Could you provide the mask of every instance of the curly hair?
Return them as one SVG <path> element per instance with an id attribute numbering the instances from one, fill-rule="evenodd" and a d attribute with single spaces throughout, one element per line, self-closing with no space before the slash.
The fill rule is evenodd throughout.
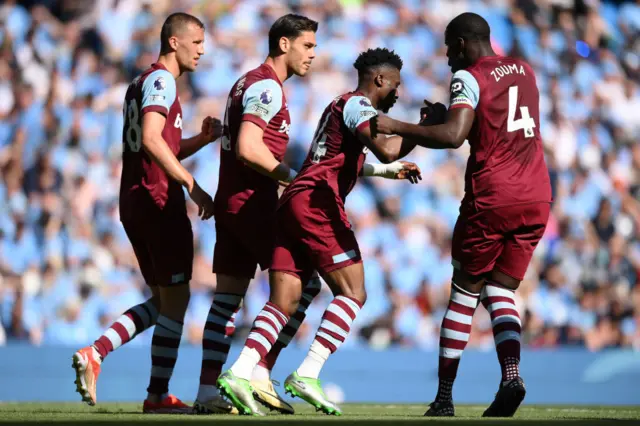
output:
<path id="1" fill-rule="evenodd" d="M 358 76 L 361 77 L 368 72 L 381 66 L 391 66 L 401 70 L 403 65 L 402 59 L 393 51 L 391 51 L 386 48 L 378 48 L 374 49 L 369 49 L 366 51 L 361 53 L 356 60 L 353 65 L 358 71 Z"/>

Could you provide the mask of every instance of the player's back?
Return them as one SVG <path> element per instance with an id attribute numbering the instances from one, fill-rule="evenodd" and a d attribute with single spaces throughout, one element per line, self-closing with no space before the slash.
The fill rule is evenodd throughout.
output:
<path id="1" fill-rule="evenodd" d="M 551 189 L 547 166 L 544 159 L 543 147 L 539 126 L 539 94 L 533 69 L 525 62 L 516 58 L 500 56 L 491 56 L 483 58 L 465 70 L 477 80 L 479 94 L 475 111 L 476 117 L 468 138 L 471 148 L 466 174 L 466 199 L 474 202 L 477 208 L 484 209 L 534 202 L 551 202 Z M 452 93 L 455 93 L 457 83 L 455 76 L 452 82 Z"/>
<path id="2" fill-rule="evenodd" d="M 166 122 L 161 134 L 175 156 L 179 154 L 182 135 L 182 126 L 181 107 L 176 92 L 176 84 L 173 75 L 162 65 L 156 63 L 135 78 L 129 86 L 125 96 L 123 138 L 123 166 L 120 191 L 120 203 L 121 217 L 125 218 L 148 206 L 154 205 L 163 210 L 169 209 L 185 210 L 185 202 L 183 190 L 178 183 L 168 178 L 162 169 L 151 159 L 142 146 L 142 118 L 145 113 L 156 112 L 166 116 Z"/>
<path id="3" fill-rule="evenodd" d="M 329 196 L 334 196 L 338 204 L 342 205 L 355 184 L 365 161 L 367 150 L 363 143 L 357 137 L 356 130 L 368 125 L 371 118 L 377 114 L 369 99 L 359 92 L 350 92 L 337 97 L 327 106 L 320 119 L 307 157 L 298 175 L 285 191 L 282 197 L 282 203 L 297 193 L 311 188 L 328 191 Z"/>
<path id="4" fill-rule="evenodd" d="M 216 213 L 237 213 L 250 201 L 254 207 L 268 209 L 271 205 L 274 211 L 277 204 L 278 182 L 257 172 L 237 158 L 236 149 L 240 128 L 243 121 L 251 122 L 264 130 L 263 141 L 277 160 L 282 162 L 289 139 L 290 117 L 282 85 L 273 69 L 264 63 L 257 68 L 243 75 L 234 85 L 229 94 L 225 113 L 223 135 L 221 139 L 221 154 L 218 189 L 215 197 Z"/>

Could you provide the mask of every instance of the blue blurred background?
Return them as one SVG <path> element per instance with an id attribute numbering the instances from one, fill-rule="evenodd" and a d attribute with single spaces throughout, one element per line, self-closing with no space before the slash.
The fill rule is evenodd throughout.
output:
<path id="1" fill-rule="evenodd" d="M 423 99 L 447 103 L 450 74 L 444 54 L 443 31 L 448 21 L 463 11 L 476 11 L 490 22 L 495 51 L 524 57 L 534 67 L 541 94 L 541 127 L 555 200 L 549 226 L 516 298 L 524 324 L 523 341 L 527 350 L 522 369 L 573 363 L 584 367 L 566 382 L 588 394 L 593 388 L 581 387 L 588 364 L 618 351 L 627 361 L 610 367 L 602 386 L 625 390 L 614 380 L 639 374 L 640 340 L 640 127 L 640 1 L 563 0 L 326 0 L 322 1 L 224 0 L 167 0 L 25 1 L 5 0 L 0 7 L 0 345 L 0 382 L 11 381 L 10 367 L 27 359 L 46 359 L 54 377 L 72 382 L 67 362 L 74 349 L 92 342 L 119 314 L 149 296 L 117 214 L 121 162 L 122 103 L 128 82 L 157 58 L 161 23 L 172 11 L 187 11 L 201 18 L 206 26 L 205 54 L 196 72 L 179 79 L 178 88 L 184 113 L 185 136 L 196 134 L 205 115 L 222 116 L 228 91 L 241 74 L 261 64 L 267 53 L 267 31 L 277 17 L 294 10 L 319 21 L 317 57 L 307 78 L 291 78 L 285 85 L 292 121 L 287 161 L 298 169 L 304 158 L 321 112 L 334 96 L 355 88 L 356 74 L 351 64 L 361 50 L 381 46 L 393 49 L 404 59 L 402 95 L 391 116 L 415 122 Z M 346 203 L 363 252 L 369 298 L 339 356 L 357 360 L 361 353 L 376 353 L 372 372 L 396 368 L 405 353 L 428 374 L 417 385 L 428 387 L 425 401 L 432 397 L 440 322 L 449 296 L 451 234 L 463 192 L 463 177 L 469 146 L 454 151 L 416 150 L 408 159 L 420 165 L 425 179 L 417 185 L 378 179 L 361 179 Z M 192 203 L 188 202 L 196 237 L 196 256 L 182 355 L 197 364 L 202 331 L 216 283 L 211 267 L 215 233 L 213 221 L 199 221 Z M 494 371 L 486 392 L 477 394 L 476 401 L 490 400 L 498 379 L 489 315 L 481 307 L 475 315 L 469 354 L 464 356 L 461 382 L 470 403 L 482 371 Z M 213 195 L 218 184 L 219 148 L 215 142 L 185 162 L 203 187 Z M 239 318 L 239 343 L 268 295 L 267 275 L 258 273 Z M 326 288 L 309 309 L 308 319 L 290 350 L 292 358 L 310 343 L 330 296 Z M 118 359 L 148 359 L 149 331 L 109 358 L 105 368 L 117 373 Z M 353 400 L 370 400 L 366 389 L 346 393 Z M 197 382 L 196 371 L 172 380 Z M 8 386 L 1 386 L 0 400 L 13 399 Z M 142 397 L 148 370 L 141 377 L 138 398 Z M 338 355 L 326 373 L 332 375 L 339 366 Z"/>

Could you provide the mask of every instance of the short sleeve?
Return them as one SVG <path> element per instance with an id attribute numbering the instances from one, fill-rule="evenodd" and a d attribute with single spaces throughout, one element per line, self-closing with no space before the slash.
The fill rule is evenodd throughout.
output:
<path id="1" fill-rule="evenodd" d="M 378 114 L 375 108 L 373 108 L 369 99 L 363 96 L 352 96 L 345 104 L 343 111 L 343 119 L 345 124 L 353 134 L 357 130 L 367 127 L 370 119 Z"/>
<path id="2" fill-rule="evenodd" d="M 170 109 L 176 98 L 176 83 L 172 74 L 165 70 L 158 70 L 149 74 L 143 82 L 142 89 L 142 113 L 153 111 L 158 112 L 166 116 Z"/>
<path id="3" fill-rule="evenodd" d="M 246 89 L 243 98 L 243 110 L 242 121 L 250 121 L 264 129 L 268 124 L 282 108 L 282 103 L 283 95 L 281 86 L 274 79 L 265 79 L 254 83 Z"/>
<path id="4" fill-rule="evenodd" d="M 478 105 L 480 93 L 478 82 L 472 74 L 465 70 L 460 70 L 453 74 L 450 89 L 450 109 L 463 107 L 475 109 Z"/>

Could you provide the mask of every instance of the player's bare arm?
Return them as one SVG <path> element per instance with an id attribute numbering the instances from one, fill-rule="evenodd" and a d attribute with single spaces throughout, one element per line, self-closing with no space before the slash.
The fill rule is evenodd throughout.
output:
<path id="1" fill-rule="evenodd" d="M 145 151 L 162 169 L 166 173 L 168 177 L 176 181 L 186 188 L 190 196 L 199 207 L 199 216 L 206 220 L 210 218 L 213 214 L 213 201 L 211 197 L 201 189 L 191 174 L 182 166 L 177 158 L 173 153 L 162 136 L 162 130 L 164 127 L 166 119 L 164 115 L 156 112 L 147 112 L 142 119 L 142 144 Z"/>
<path id="2" fill-rule="evenodd" d="M 393 119 L 387 116 L 380 115 L 373 118 L 376 122 L 376 128 L 379 133 L 390 135 L 396 135 L 410 139 L 420 146 L 433 149 L 458 149 L 466 140 L 475 118 L 475 111 L 470 108 L 456 108 L 448 110 L 444 124 L 425 126 L 412 124 Z"/>
<path id="3" fill-rule="evenodd" d="M 279 181 L 290 181 L 295 173 L 285 164 L 278 161 L 263 141 L 264 130 L 252 122 L 247 121 L 243 121 L 240 127 L 236 149 L 237 158 L 256 171 L 273 179 Z"/>
<path id="4" fill-rule="evenodd" d="M 188 138 L 182 140 L 179 154 L 177 159 L 182 160 L 188 158 L 196 153 L 206 145 L 219 139 L 223 130 L 222 122 L 217 118 L 211 117 L 206 117 L 203 121 L 201 131 L 198 135 Z"/>

